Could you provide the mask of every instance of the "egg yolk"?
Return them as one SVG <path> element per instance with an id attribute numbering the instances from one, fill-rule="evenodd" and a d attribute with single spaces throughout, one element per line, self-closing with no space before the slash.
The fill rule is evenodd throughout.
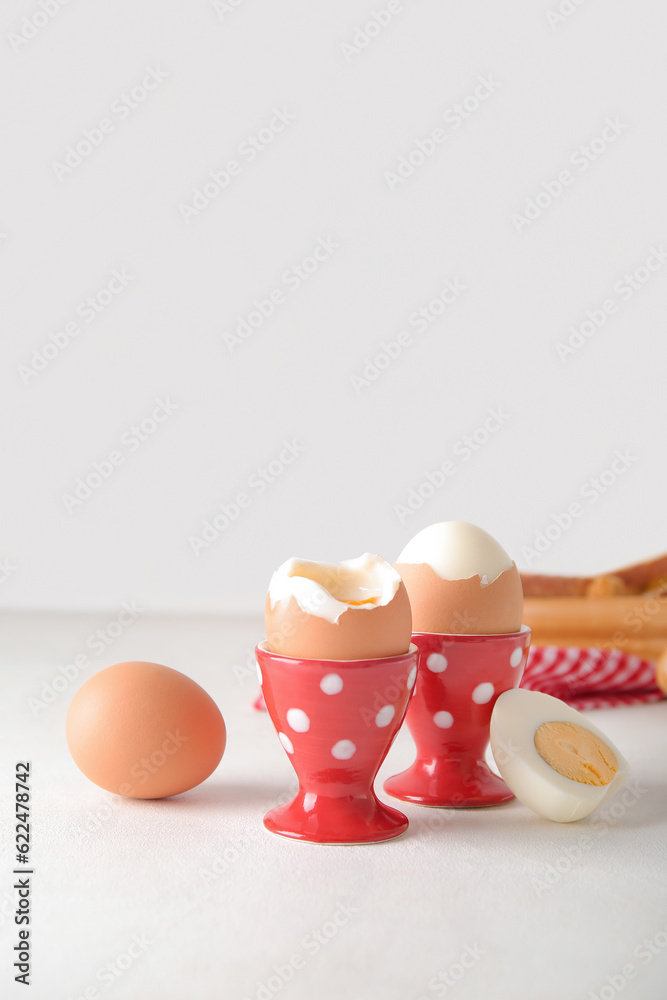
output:
<path id="1" fill-rule="evenodd" d="M 535 748 L 542 759 L 557 772 L 570 779 L 585 784 L 603 786 L 611 783 L 618 770 L 618 762 L 614 753 L 601 739 L 583 727 L 571 722 L 556 721 L 543 723 L 536 731 L 534 738 Z"/>
<path id="2" fill-rule="evenodd" d="M 334 599 L 351 607 L 378 606 L 383 592 L 383 580 L 378 575 L 377 567 L 362 574 L 355 570 L 342 565 L 333 565 L 301 562 L 294 566 L 290 575 L 303 577 L 321 585 Z"/>

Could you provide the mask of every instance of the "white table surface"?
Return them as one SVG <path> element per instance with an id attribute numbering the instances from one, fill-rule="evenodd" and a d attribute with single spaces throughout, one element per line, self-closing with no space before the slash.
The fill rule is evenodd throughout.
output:
<path id="1" fill-rule="evenodd" d="M 86 637 L 114 616 L 5 615 L 0 628 L 1 865 L 0 886 L 0 997 L 48 1000 L 94 996 L 123 1000 L 239 1000 L 279 996 L 288 1000 L 415 1000 L 447 996 L 501 1000 L 609 1000 L 620 992 L 624 999 L 663 1000 L 667 993 L 667 703 L 594 712 L 595 722 L 617 743 L 634 768 L 634 794 L 610 813 L 567 826 L 549 823 L 516 802 L 489 810 L 435 810 L 402 805 L 411 822 L 407 835 L 391 843 L 361 847 L 328 847 L 290 842 L 265 832 L 261 816 L 294 786 L 294 775 L 266 714 L 251 709 L 257 683 L 247 658 L 262 630 L 260 621 L 201 618 L 158 618 L 143 614 L 36 718 L 27 701 L 86 645 Z M 216 699 L 228 725 L 228 747 L 217 772 L 202 786 L 170 801 L 124 801 L 97 788 L 80 773 L 67 753 L 64 720 L 71 696 L 93 671 L 126 659 L 151 659 L 187 672 Z M 15 761 L 28 758 L 33 766 L 33 982 L 29 991 L 13 982 L 13 777 Z M 408 765 L 413 750 L 409 734 L 402 730 L 380 774 L 380 779 Z M 145 943 L 130 964 L 125 956 L 134 936 Z M 227 868 L 215 874 L 215 857 L 227 857 Z M 624 984 L 619 976 L 630 962 L 635 973 Z"/>

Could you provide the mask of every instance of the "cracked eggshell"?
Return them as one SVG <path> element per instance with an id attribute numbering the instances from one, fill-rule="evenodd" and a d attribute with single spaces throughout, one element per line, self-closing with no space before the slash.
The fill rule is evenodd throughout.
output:
<path id="1" fill-rule="evenodd" d="M 455 634 L 497 634 L 519 632 L 522 623 L 523 597 L 520 575 L 515 564 L 490 584 L 483 586 L 478 575 L 465 580 L 454 581 L 441 579 L 428 564 L 414 565 L 398 562 L 394 565 L 405 583 L 413 610 L 413 628 L 415 632 Z"/>
<path id="2" fill-rule="evenodd" d="M 558 822 L 572 822 L 586 817 L 615 794 L 626 781 L 630 773 L 629 765 L 611 741 L 585 716 L 558 699 L 543 693 L 521 689 L 501 693 L 495 704 L 490 722 L 490 738 L 494 759 L 506 784 L 521 802 L 543 817 Z M 569 722 L 581 727 L 594 735 L 614 753 L 618 767 L 614 777 L 607 785 L 592 785 L 568 778 L 552 767 L 540 756 L 535 745 L 535 733 L 540 726 L 550 722 Z"/>
<path id="3" fill-rule="evenodd" d="M 450 634 L 504 634 L 518 632 L 521 628 L 523 612 L 523 591 L 519 572 L 514 562 L 494 538 L 482 529 L 469 523 L 452 521 L 432 525 L 419 532 L 406 546 L 394 564 L 406 586 L 412 609 L 414 631 Z"/>
<path id="4" fill-rule="evenodd" d="M 265 607 L 265 623 L 268 648 L 274 653 L 308 659 L 352 660 L 393 656 L 407 652 L 411 643 L 412 623 L 410 603 L 404 583 L 392 566 L 378 556 L 367 553 L 359 558 L 331 564 L 295 559 L 288 560 L 273 574 Z"/>

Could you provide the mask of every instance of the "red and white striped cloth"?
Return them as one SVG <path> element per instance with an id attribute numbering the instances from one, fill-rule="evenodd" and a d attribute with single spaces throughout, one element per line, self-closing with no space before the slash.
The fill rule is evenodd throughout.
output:
<path id="1" fill-rule="evenodd" d="M 546 646 L 532 646 L 530 650 L 527 664 L 520 687 L 547 693 L 563 700 L 579 710 L 583 710 L 658 701 L 665 696 L 655 683 L 655 664 L 633 655 L 593 648 Z"/>

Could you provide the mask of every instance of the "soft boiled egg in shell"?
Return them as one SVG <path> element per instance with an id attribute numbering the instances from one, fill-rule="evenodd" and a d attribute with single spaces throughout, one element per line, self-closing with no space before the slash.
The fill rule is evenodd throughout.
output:
<path id="1" fill-rule="evenodd" d="M 335 564 L 292 558 L 283 563 L 272 576 L 265 606 L 265 620 L 268 650 L 292 657 L 348 660 L 393 656 L 405 653 L 410 646 L 412 627 L 410 604 L 406 588 L 398 572 L 378 555 L 367 553 L 359 557 Z"/>
<path id="2" fill-rule="evenodd" d="M 518 632 L 521 628 L 523 609 L 523 591 L 518 569 L 508 554 L 492 536 L 477 526 L 467 522 L 451 521 L 433 524 L 419 532 L 405 547 L 394 564 L 406 585 L 412 609 L 414 631 L 450 634 L 497 634 Z"/>

